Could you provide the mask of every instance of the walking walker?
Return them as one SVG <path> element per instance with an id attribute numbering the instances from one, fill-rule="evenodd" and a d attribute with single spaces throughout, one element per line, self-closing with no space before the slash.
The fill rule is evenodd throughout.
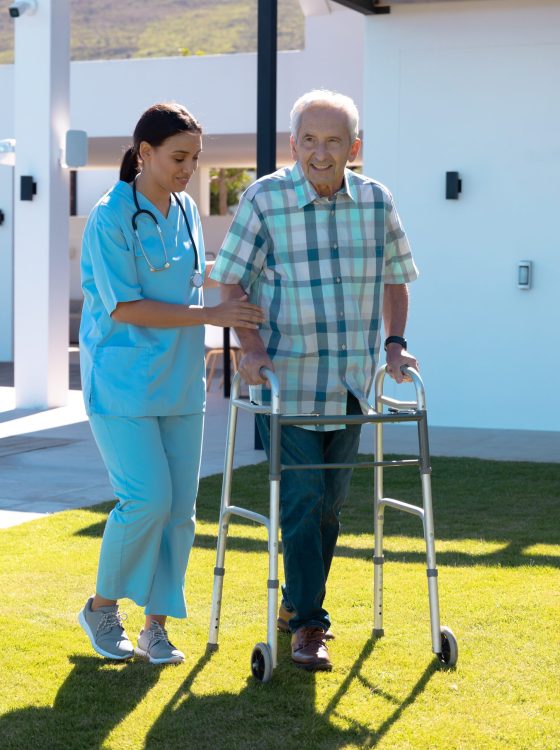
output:
<path id="1" fill-rule="evenodd" d="M 251 669 L 253 676 L 262 682 L 268 682 L 277 663 L 278 557 L 280 482 L 282 471 L 310 469 L 374 468 L 374 637 L 383 636 L 383 532 L 385 507 L 389 507 L 418 516 L 423 522 L 427 561 L 428 590 L 433 651 L 441 663 L 452 667 L 458 660 L 457 642 L 451 630 L 440 625 L 430 474 L 431 475 L 424 385 L 417 371 L 411 368 L 403 368 L 403 372 L 412 380 L 416 393 L 416 401 L 401 401 L 382 395 L 386 368 L 382 366 L 375 376 L 375 410 L 365 415 L 324 416 L 314 415 L 282 415 L 278 378 L 272 371 L 263 368 L 262 373 L 269 383 L 271 392 L 271 406 L 257 406 L 239 398 L 240 376 L 236 374 L 232 383 L 226 441 L 226 447 L 211 614 L 210 630 L 207 651 L 217 651 L 228 525 L 232 516 L 239 516 L 265 525 L 268 536 L 269 573 L 267 582 L 268 592 L 267 641 L 256 644 L 251 655 Z M 281 464 L 281 428 L 285 425 L 362 424 L 375 423 L 375 461 L 352 464 L 313 464 L 285 466 Z M 270 415 L 270 453 L 269 468 L 270 508 L 268 517 L 250 510 L 230 504 L 236 427 L 239 409 Z M 421 507 L 383 496 L 383 474 L 386 467 L 418 466 L 420 470 L 423 502 Z M 383 460 L 383 425 L 387 423 L 402 423 L 416 422 L 418 427 L 418 459 Z"/>

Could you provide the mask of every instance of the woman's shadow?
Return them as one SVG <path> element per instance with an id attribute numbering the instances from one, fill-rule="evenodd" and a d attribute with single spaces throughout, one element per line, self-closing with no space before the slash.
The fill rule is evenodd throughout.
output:
<path id="1" fill-rule="evenodd" d="M 159 678 L 160 670 L 148 664 L 136 661 L 124 663 L 106 662 L 98 657 L 71 656 L 74 667 L 58 691 L 52 707 L 29 707 L 13 711 L 0 716 L 0 737 L 3 750 L 68 750 L 75 747 L 84 750 L 94 750 L 101 747 L 109 734 L 126 716 L 130 714 L 155 684 Z"/>

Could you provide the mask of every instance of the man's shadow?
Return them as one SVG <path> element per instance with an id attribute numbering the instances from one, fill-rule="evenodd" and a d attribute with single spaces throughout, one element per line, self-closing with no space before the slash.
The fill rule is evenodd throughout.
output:
<path id="1" fill-rule="evenodd" d="M 234 727 L 235 748 L 269 747 L 331 750 L 353 743 L 363 748 L 374 748 L 423 691 L 438 668 L 435 661 L 431 662 L 403 701 L 385 692 L 369 682 L 361 670 L 371 655 L 376 641 L 372 637 L 365 642 L 357 659 L 325 709 L 318 713 L 315 703 L 316 683 L 322 676 L 295 669 L 289 661 L 289 639 L 281 638 L 279 644 L 279 664 L 270 683 L 263 685 L 250 676 L 241 693 L 219 693 L 212 695 L 197 696 L 195 682 L 210 660 L 208 655 L 202 655 L 180 687 L 171 698 L 146 737 L 145 750 L 171 749 L 187 746 L 201 750 L 218 750 L 232 747 L 232 738 L 227 727 Z M 74 667 L 60 688 L 52 707 L 30 707 L 13 711 L 0 717 L 0 736 L 3 750 L 31 750 L 39 747 L 48 750 L 95 750 L 102 747 L 113 729 L 130 714 L 156 684 L 161 670 L 143 662 L 109 663 L 95 657 L 70 657 Z M 367 726 L 347 716 L 346 729 L 336 725 L 330 719 L 345 715 L 340 702 L 356 679 L 373 699 L 380 698 L 390 704 L 391 712 L 377 727 Z"/>
<path id="2" fill-rule="evenodd" d="M 195 679 L 211 657 L 203 656 L 168 703 L 147 736 L 144 750 L 159 750 L 166 748 L 192 747 L 198 750 L 215 750 L 235 748 L 281 748 L 285 750 L 333 750 L 352 744 L 365 748 L 375 748 L 392 727 L 425 689 L 439 665 L 433 659 L 403 701 L 371 684 L 361 670 L 373 652 L 376 641 L 372 636 L 364 643 L 361 652 L 337 691 L 323 711 L 318 711 L 316 705 L 316 682 L 322 675 L 298 670 L 289 663 L 289 639 L 279 638 L 279 663 L 270 682 L 263 685 L 250 676 L 241 693 L 222 693 L 201 696 L 196 693 Z M 367 726 L 348 716 L 344 728 L 330 719 L 345 714 L 340 702 L 356 679 L 375 701 L 378 697 L 390 705 L 391 711 L 377 727 Z"/>
<path id="3" fill-rule="evenodd" d="M 29 707 L 16 710 L 0 716 L 0 737 L 3 750 L 33 750 L 37 748 L 48 750 L 69 750 L 73 748 L 84 750 L 94 750 L 101 747 L 109 734 L 126 716 L 130 714 L 159 679 L 160 670 L 151 665 L 133 660 L 125 663 L 107 662 L 98 657 L 71 656 L 70 660 L 74 667 L 58 691 L 52 707 Z"/>

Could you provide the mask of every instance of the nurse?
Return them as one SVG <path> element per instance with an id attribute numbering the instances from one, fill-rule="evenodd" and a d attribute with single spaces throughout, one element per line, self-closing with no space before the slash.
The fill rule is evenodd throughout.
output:
<path id="1" fill-rule="evenodd" d="M 166 617 L 185 618 L 184 580 L 195 531 L 195 501 L 197 495 L 205 401 L 204 324 L 256 328 L 263 318 L 261 310 L 244 299 L 205 308 L 201 289 L 210 269 L 205 260 L 201 224 L 196 205 L 184 191 L 197 166 L 201 147 L 201 126 L 185 108 L 174 103 L 152 105 L 141 117 L 134 131 L 133 145 L 123 156 L 119 182 L 94 206 L 85 229 L 82 252 L 82 281 L 84 304 L 80 332 L 80 352 L 83 394 L 91 427 L 118 501 L 108 517 L 102 541 L 95 595 L 88 599 L 78 618 L 96 652 L 109 659 L 129 659 L 135 650 L 124 629 L 118 601 L 126 597 L 145 609 L 146 619 L 135 651 L 154 664 L 184 662 L 184 654 L 168 640 Z"/>

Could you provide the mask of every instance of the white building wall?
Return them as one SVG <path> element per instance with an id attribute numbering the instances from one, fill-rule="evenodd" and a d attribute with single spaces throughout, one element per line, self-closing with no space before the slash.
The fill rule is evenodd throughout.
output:
<path id="1" fill-rule="evenodd" d="M 122 136 L 131 133 L 140 114 L 155 101 L 177 100 L 185 104 L 203 124 L 207 133 L 254 133 L 256 128 L 257 53 L 240 54 L 77 62 L 71 63 L 71 128 L 87 130 L 89 137 Z M 362 44 L 363 16 L 333 3 L 330 12 L 306 18 L 305 49 L 298 51 L 283 51 L 278 53 L 278 78 L 277 123 L 279 132 L 288 130 L 289 112 L 295 99 L 310 88 L 327 87 L 343 91 L 354 98 L 360 107 L 362 92 Z M 13 99 L 13 65 L 0 65 L 0 96 L 5 106 L 0 107 L 0 139 L 13 137 L 13 111 L 9 104 Z"/>
<path id="2" fill-rule="evenodd" d="M 76 62 L 71 65 L 71 128 L 86 130 L 90 136 L 120 136 L 131 133 L 140 114 L 154 102 L 173 99 L 184 103 L 202 123 L 207 133 L 255 133 L 256 127 L 257 54 L 253 53 L 173 58 Z M 278 52 L 277 130 L 288 131 L 290 109 L 296 98 L 311 88 L 326 87 L 342 90 L 361 104 L 362 86 L 362 43 L 363 16 L 341 7 L 338 11 L 321 16 L 308 18 L 306 22 L 306 45 L 304 50 Z"/>
<path id="3" fill-rule="evenodd" d="M 207 134 L 256 133 L 256 100 L 257 54 L 216 55 L 215 56 L 83 62 L 72 62 L 70 76 L 70 128 L 85 130 L 91 138 L 130 135 L 139 116 L 151 103 L 172 99 L 181 101 L 200 119 Z M 362 16 L 339 6 L 327 6 L 324 15 L 309 17 L 306 22 L 306 48 L 300 51 L 280 52 L 278 56 L 278 131 L 287 132 L 291 106 L 297 97 L 311 88 L 327 87 L 344 91 L 361 104 L 362 82 Z M 78 170 L 78 213 L 83 217 L 118 177 L 118 164 L 114 170 Z M 0 109 L 0 139 L 14 137 L 14 66 L 0 64 L 0 98 L 4 105 Z M 70 222 L 69 252 L 70 262 L 70 298 L 77 301 L 81 296 L 79 277 L 79 246 L 84 220 L 77 217 Z M 12 306 L 9 285 L 3 295 L 3 312 L 0 360 L 11 358 L 12 321 L 9 312 Z M 207 249 L 216 253 L 221 241 L 220 234 L 229 223 L 231 218 L 203 216 Z M 3 237 L 12 231 L 6 223 Z M 2 267 L 8 273 L 8 255 Z"/>
<path id="4" fill-rule="evenodd" d="M 0 362 L 13 360 L 13 328 L 12 324 L 13 314 L 13 181 L 14 168 L 10 166 L 0 165 L 0 209 L 5 217 L 0 227 Z"/>
<path id="5" fill-rule="evenodd" d="M 9 138 L 14 138 L 14 65 L 0 65 L 0 95 L 2 104 L 0 107 L 0 139 Z"/>
<path id="6" fill-rule="evenodd" d="M 554 0 L 486 0 L 482 2 L 436 3 L 393 6 L 391 15 L 368 17 L 365 34 L 364 127 L 367 133 L 363 170 L 391 187 L 422 275 L 411 287 L 411 312 L 407 333 L 412 351 L 418 356 L 427 385 L 429 410 L 432 425 L 560 431 L 560 404 L 557 374 L 560 370 L 558 291 L 560 237 L 555 223 L 558 214 L 560 159 L 560 4 Z M 534 283 L 530 292 L 517 289 L 517 264 L 521 259 L 534 261 Z M 459 200 L 445 200 L 445 171 L 459 171 L 464 187 Z"/>

